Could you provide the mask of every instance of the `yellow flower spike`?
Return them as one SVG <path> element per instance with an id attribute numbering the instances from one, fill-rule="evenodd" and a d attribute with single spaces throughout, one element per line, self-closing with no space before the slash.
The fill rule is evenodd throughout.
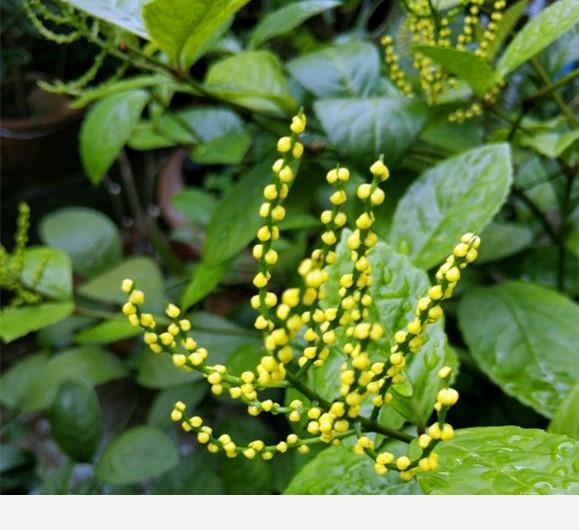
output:
<path id="1" fill-rule="evenodd" d="M 292 141 L 290 137 L 286 136 L 280 138 L 277 143 L 277 148 L 278 152 L 282 153 L 286 153 L 290 151 L 292 148 Z"/>
<path id="2" fill-rule="evenodd" d="M 134 289 L 131 293 L 129 297 L 129 302 L 135 305 L 141 305 L 144 303 L 145 297 L 144 293 L 142 291 Z"/>
<path id="3" fill-rule="evenodd" d="M 452 368 L 448 366 L 444 366 L 444 367 L 440 369 L 437 373 L 437 376 L 442 379 L 446 379 L 447 378 L 451 375 L 452 371 Z"/>
<path id="4" fill-rule="evenodd" d="M 185 355 L 181 354 L 173 354 L 172 356 L 172 360 L 174 365 L 179 368 L 184 367 L 187 361 L 187 357 Z"/>
<path id="5" fill-rule="evenodd" d="M 292 156 L 296 159 L 300 159 L 302 156 L 304 151 L 304 147 L 302 143 L 298 142 L 296 142 L 293 147 L 292 152 Z"/>
<path id="6" fill-rule="evenodd" d="M 459 398 L 459 394 L 455 389 L 451 388 L 445 388 L 447 389 L 442 389 L 438 392 L 437 399 L 438 402 L 445 406 L 453 406 L 457 402 Z"/>
<path id="7" fill-rule="evenodd" d="M 407 469 L 410 465 L 411 461 L 410 460 L 407 456 L 401 456 L 397 458 L 395 463 L 397 468 L 401 471 L 403 471 Z"/>
<path id="8" fill-rule="evenodd" d="M 122 291 L 128 294 L 134 289 L 135 283 L 132 279 L 125 278 L 122 282 L 121 287 Z"/>
<path id="9" fill-rule="evenodd" d="M 381 181 L 386 181 L 389 177 L 389 171 L 387 167 L 382 160 L 377 160 L 379 161 L 374 162 L 370 168 L 371 174 L 375 176 L 380 178 Z"/>
<path id="10" fill-rule="evenodd" d="M 137 309 L 136 310 L 136 306 L 129 302 L 128 302 L 123 305 L 122 310 L 123 314 L 127 315 L 125 316 L 130 316 L 135 314 Z"/>
<path id="11" fill-rule="evenodd" d="M 175 319 L 179 317 L 181 313 L 181 311 L 178 307 L 173 304 L 168 304 L 168 305 L 166 309 L 166 314 L 171 318 Z"/>

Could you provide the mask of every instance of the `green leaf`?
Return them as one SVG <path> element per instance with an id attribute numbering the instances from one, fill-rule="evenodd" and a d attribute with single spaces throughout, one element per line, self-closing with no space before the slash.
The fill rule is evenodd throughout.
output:
<path id="1" fill-rule="evenodd" d="M 244 158 L 251 145 L 251 136 L 245 132 L 236 132 L 221 136 L 216 138 L 208 142 L 199 145 L 193 148 L 191 155 L 192 160 L 200 164 L 240 164 Z"/>
<path id="2" fill-rule="evenodd" d="M 495 261 L 519 252 L 530 246 L 533 240 L 533 231 L 527 226 L 514 223 L 502 222 L 500 223 L 492 222 L 481 232 L 481 239 L 482 243 L 477 264 Z"/>
<path id="3" fill-rule="evenodd" d="M 252 344 L 259 348 L 260 340 L 259 336 L 241 328 L 221 317 L 207 313 L 199 312 L 189 316 L 192 322 L 195 339 L 200 346 L 207 348 L 209 355 L 209 363 L 214 364 L 225 364 L 230 355 L 242 345 L 247 344 Z M 148 350 L 143 350 L 137 364 L 137 380 L 139 384 L 149 388 L 166 388 L 199 380 L 202 376 L 197 372 L 186 372 L 174 366 L 170 355 L 164 354 L 155 355 Z"/>
<path id="4" fill-rule="evenodd" d="M 579 22 L 579 2 L 575 0 L 558 0 L 534 16 L 514 37 L 501 57 L 496 68 L 495 79 L 502 79 L 521 65 L 544 49 Z"/>
<path id="5" fill-rule="evenodd" d="M 93 106 L 84 120 L 80 134 L 80 148 L 82 163 L 92 183 L 96 185 L 100 182 L 115 160 L 119 152 L 128 141 L 149 99 L 148 93 L 143 90 L 135 90 L 112 95 L 99 101 Z"/>
<path id="6" fill-rule="evenodd" d="M 69 207 L 57 210 L 43 217 L 39 227 L 39 235 L 47 245 L 61 249 L 69 255 L 74 269 L 83 276 L 90 277 L 107 270 L 122 259 L 122 247 L 118 230 L 112 221 L 99 211 L 81 207 Z"/>
<path id="7" fill-rule="evenodd" d="M 508 144 L 494 144 L 474 149 L 449 159 L 428 170 L 408 189 L 398 205 L 394 216 L 391 234 L 391 242 L 398 252 L 409 255 L 413 263 L 420 268 L 430 269 L 448 255 L 464 232 L 480 232 L 489 222 L 500 208 L 507 197 L 512 179 L 512 172 L 510 150 Z"/>
<path id="8" fill-rule="evenodd" d="M 141 9 L 146 0 L 66 0 L 66 2 L 78 9 L 137 35 L 144 38 L 148 38 L 141 16 Z"/>
<path id="9" fill-rule="evenodd" d="M 34 306 L 18 307 L 9 307 L 0 311 L 0 338 L 5 342 L 9 342 L 57 322 L 69 316 L 74 311 L 74 304 L 67 302 L 59 303 L 46 303 Z"/>
<path id="10" fill-rule="evenodd" d="M 564 400 L 563 400 L 553 416 L 553 418 L 547 430 L 552 433 L 564 434 L 574 438 L 579 439 L 579 380 Z"/>
<path id="11" fill-rule="evenodd" d="M 205 381 L 197 381 L 195 382 L 168 388 L 160 392 L 155 399 L 149 411 L 147 419 L 147 423 L 161 429 L 165 430 L 175 425 L 170 417 L 175 402 L 180 401 L 186 404 L 189 415 L 193 415 L 196 407 L 201 401 L 207 392 L 208 386 Z"/>
<path id="12" fill-rule="evenodd" d="M 218 265 L 235 256 L 253 240 L 261 222 L 258 212 L 262 199 L 261 190 L 273 178 L 269 165 L 261 164 L 248 171 L 238 183 L 228 189 L 216 209 L 207 229 L 206 235 L 203 246 L 203 261 L 208 266 Z"/>
<path id="13" fill-rule="evenodd" d="M 60 385 L 66 380 L 82 381 L 94 386 L 97 386 L 106 382 L 124 377 L 128 374 L 127 368 L 122 361 L 110 353 L 97 347 L 82 347 L 66 350 L 52 357 L 44 366 L 38 377 L 31 382 L 26 395 L 22 403 L 22 409 L 28 411 L 34 411 L 46 409 L 51 405 Z"/>
<path id="14" fill-rule="evenodd" d="M 213 266 L 209 266 L 202 262 L 196 269 L 193 277 L 186 289 L 183 295 L 181 303 L 182 308 L 186 310 L 204 298 L 214 290 L 217 286 L 222 277 L 229 268 L 230 263 L 226 262 Z"/>
<path id="15" fill-rule="evenodd" d="M 135 336 L 141 333 L 140 328 L 134 327 L 126 321 L 116 320 L 102 322 L 81 331 L 75 335 L 75 341 L 79 344 L 83 345 L 98 344 L 105 344 L 112 343 L 117 341 Z"/>
<path id="16" fill-rule="evenodd" d="M 153 0 L 143 5 L 142 14 L 145 26 L 151 39 L 168 57 L 171 63 L 186 71 L 198 56 L 198 52 L 224 24 L 227 20 L 250 0 Z"/>
<path id="17" fill-rule="evenodd" d="M 114 439 L 107 447 L 96 466 L 96 476 L 98 480 L 115 485 L 127 485 L 153 478 L 167 472 L 178 463 L 178 453 L 172 441 L 159 429 L 149 426 L 138 426 L 125 431 Z"/>
<path id="18" fill-rule="evenodd" d="M 328 448 L 322 451 L 296 474 L 285 491 L 284 495 L 420 495 L 421 491 L 416 482 L 408 482 L 400 479 L 398 473 L 393 472 L 383 476 L 378 475 L 374 470 L 372 460 L 365 455 L 355 455 L 351 449 L 342 446 Z"/>
<path id="19" fill-rule="evenodd" d="M 351 157 L 365 166 L 370 166 L 382 153 L 388 165 L 395 165 L 412 145 L 423 127 L 426 117 L 426 112 L 423 104 L 393 97 L 382 98 L 346 99 L 329 99 L 316 102 L 314 108 L 325 132 L 341 157 Z"/>
<path id="20" fill-rule="evenodd" d="M 91 459 L 98 447 L 102 432 L 102 417 L 100 405 L 94 389 L 84 382 L 74 381 L 64 381 L 57 391 L 49 413 L 49 417 L 52 435 L 63 451 L 74 460 L 78 462 L 86 462 Z"/>
<path id="21" fill-rule="evenodd" d="M 145 303 L 143 307 L 145 311 L 161 311 L 165 304 L 165 298 L 162 274 L 156 262 L 147 257 L 134 257 L 126 260 L 113 268 L 82 285 L 79 290 L 79 294 L 88 298 L 105 303 L 122 304 L 126 303 L 127 295 L 120 290 L 123 279 L 130 278 L 134 280 L 137 286 L 145 292 Z"/>
<path id="22" fill-rule="evenodd" d="M 158 495 L 220 495 L 224 494 L 224 486 L 222 478 L 217 474 L 214 468 L 215 466 L 211 459 L 201 451 L 197 451 L 182 458 L 177 466 L 167 473 L 157 479 L 153 487 L 153 494 Z"/>
<path id="23" fill-rule="evenodd" d="M 287 63 L 288 70 L 295 79 L 318 98 L 365 97 L 373 95 L 378 88 L 380 77 L 380 60 L 377 49 L 372 44 L 356 41 L 334 45 L 312 53 L 304 55 Z"/>
<path id="24" fill-rule="evenodd" d="M 472 89 L 476 95 L 483 96 L 488 89 L 493 85 L 494 81 L 492 68 L 485 60 L 471 52 L 459 50 L 454 48 L 446 48 L 435 46 L 418 45 L 414 47 L 414 50 L 432 59 L 445 70 L 455 75 L 460 79 L 466 82 Z"/>
<path id="25" fill-rule="evenodd" d="M 490 44 L 486 51 L 486 55 L 489 59 L 493 59 L 501 49 L 503 44 L 515 27 L 523 14 L 528 4 L 528 0 L 519 0 L 519 1 L 509 6 L 504 12 L 500 21 L 498 22 L 494 40 Z"/>
<path id="26" fill-rule="evenodd" d="M 23 267 L 21 277 L 22 283 L 27 287 L 45 296 L 55 300 L 67 300 L 71 298 L 72 294 L 72 270 L 71 261 L 68 255 L 60 250 L 44 247 L 30 247 L 24 250 L 23 257 Z M 40 277 L 38 277 L 39 271 L 42 271 Z"/>
<path id="27" fill-rule="evenodd" d="M 0 403 L 11 408 L 17 409 L 25 398 L 32 382 L 40 376 L 48 359 L 46 353 L 37 353 L 33 354 L 28 354 L 5 371 L 0 379 Z"/>
<path id="28" fill-rule="evenodd" d="M 488 495 L 492 494 L 509 495 L 532 494 L 579 494 L 579 475 L 577 469 L 579 458 L 579 443 L 565 436 L 549 434 L 537 429 L 524 429 L 513 426 L 501 426 L 499 427 L 485 427 L 457 430 L 454 440 L 440 444 L 436 450 L 440 457 L 439 469 L 435 472 L 419 473 L 418 480 L 425 493 L 432 494 L 459 495 Z"/>
<path id="29" fill-rule="evenodd" d="M 253 29 L 249 41 L 250 47 L 256 48 L 272 38 L 288 33 L 298 27 L 309 18 L 339 5 L 340 1 L 330 0 L 305 0 L 284 6 L 264 16 Z"/>
<path id="30" fill-rule="evenodd" d="M 233 104 L 259 112 L 283 116 L 296 109 L 296 103 L 292 97 L 279 59 L 270 52 L 262 51 L 250 51 L 240 53 L 226 58 L 212 65 L 207 73 L 205 80 L 205 87 L 212 95 L 226 100 Z"/>
<path id="31" fill-rule="evenodd" d="M 458 313 L 460 327 L 469 349 L 480 368 L 507 393 L 547 417 L 552 417 L 564 397 L 569 393 L 579 376 L 579 326 L 579 306 L 557 292 L 538 285 L 520 282 L 506 282 L 493 287 L 477 288 L 468 291 L 462 301 Z"/>
<path id="32" fill-rule="evenodd" d="M 171 204 L 184 215 L 191 224 L 204 227 L 208 224 L 215 211 L 217 202 L 213 195 L 203 190 L 195 188 L 186 188 L 172 196 Z"/>
<path id="33" fill-rule="evenodd" d="M 532 148 L 537 152 L 547 157 L 553 159 L 557 158 L 567 150 L 576 144 L 579 139 L 579 130 L 574 130 L 561 133 L 557 132 L 546 132 L 530 136 L 526 134 L 518 138 L 518 144 Z"/>

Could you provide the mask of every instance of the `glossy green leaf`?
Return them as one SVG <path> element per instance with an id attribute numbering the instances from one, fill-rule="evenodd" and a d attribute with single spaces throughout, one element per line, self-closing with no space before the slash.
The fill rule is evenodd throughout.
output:
<path id="1" fill-rule="evenodd" d="M 524 13 L 529 1 L 530 0 L 519 0 L 519 1 L 509 6 L 504 12 L 500 21 L 498 22 L 494 40 L 490 44 L 486 54 L 487 58 L 492 59 L 496 56 L 503 46 L 504 43 L 511 33 Z"/>
<path id="2" fill-rule="evenodd" d="M 250 46 L 254 48 L 275 37 L 288 33 L 299 26 L 308 19 L 327 10 L 340 5 L 340 2 L 335 0 L 304 0 L 286 5 L 268 14 L 261 19 L 252 31 L 249 42 Z"/>
<path id="3" fill-rule="evenodd" d="M 93 16 L 120 27 L 143 38 L 147 38 L 147 34 L 141 16 L 141 9 L 146 0 L 65 0 L 72 6 Z"/>
<path id="4" fill-rule="evenodd" d="M 518 142 L 522 145 L 530 147 L 539 153 L 549 158 L 555 159 L 576 144 L 579 139 L 579 130 L 574 130 L 561 133 L 557 132 L 546 132 L 530 136 L 526 134 L 521 136 Z"/>
<path id="5" fill-rule="evenodd" d="M 247 344 L 260 345 L 259 335 L 243 329 L 221 317 L 203 312 L 198 312 L 188 316 L 193 324 L 192 332 L 199 345 L 206 348 L 209 353 L 209 363 L 214 364 L 225 364 L 230 355 L 242 345 Z M 143 351 L 137 363 L 137 380 L 141 385 L 151 388 L 166 388 L 199 380 L 202 376 L 197 372 L 186 372 L 174 366 L 170 355 L 163 353 L 155 356 L 149 349 Z"/>
<path id="6" fill-rule="evenodd" d="M 204 298 L 216 288 L 223 275 L 227 272 L 230 264 L 226 262 L 213 266 L 209 266 L 202 262 L 196 269 L 192 279 L 188 285 L 182 297 L 181 305 L 185 311 Z"/>
<path id="7" fill-rule="evenodd" d="M 462 301 L 458 314 L 460 327 L 469 349 L 480 368 L 507 393 L 546 416 L 551 418 L 561 402 L 568 394 L 579 377 L 579 326 L 579 306 L 557 292 L 538 285 L 520 282 L 506 282 L 493 287 L 477 288 L 468 291 Z"/>
<path id="8" fill-rule="evenodd" d="M 237 132 L 221 136 L 210 141 L 199 145 L 193 148 L 191 155 L 192 160 L 200 164 L 241 164 L 251 145 L 251 136 L 245 132 Z"/>
<path id="9" fill-rule="evenodd" d="M 0 338 L 5 342 L 9 342 L 57 322 L 69 316 L 74 311 L 74 304 L 67 302 L 62 302 L 58 303 L 45 303 L 33 306 L 17 307 L 8 307 L 0 311 Z"/>
<path id="10" fill-rule="evenodd" d="M 72 270 L 71 261 L 68 255 L 64 252 L 53 248 L 41 247 L 30 247 L 24 250 L 23 257 L 23 265 L 21 278 L 22 283 L 27 287 L 42 295 L 54 300 L 67 300 L 71 298 L 72 294 Z"/>
<path id="11" fill-rule="evenodd" d="M 142 14 L 145 26 L 151 39 L 168 57 L 171 62 L 183 70 L 187 70 L 198 56 L 198 52 L 224 24 L 227 20 L 250 0 L 153 0 L 143 5 Z"/>
<path id="12" fill-rule="evenodd" d="M 85 462 L 91 459 L 98 447 L 102 432 L 102 415 L 100 405 L 94 389 L 85 382 L 77 381 L 64 381 L 60 386 L 56 394 L 49 413 L 49 417 L 52 436 L 64 452 L 74 460 L 80 462 Z"/>
<path id="13" fill-rule="evenodd" d="M 533 240 L 533 233 L 531 229 L 525 225 L 513 223 L 498 223 L 492 222 L 481 232 L 481 240 L 485 243 L 481 244 L 479 256 L 477 263 L 484 263 L 498 260 L 517 253 L 530 246 Z"/>
<path id="14" fill-rule="evenodd" d="M 28 354 L 22 359 L 10 366 L 10 368 L 3 373 L 0 379 L 0 403 L 6 406 L 14 409 L 18 408 L 26 396 L 31 383 L 40 376 L 48 359 L 47 353 L 35 353 L 33 354 Z"/>
<path id="15" fill-rule="evenodd" d="M 494 83 L 492 67 L 485 60 L 471 52 L 467 51 L 463 51 L 453 48 L 445 48 L 437 46 L 432 46 L 421 45 L 413 47 L 417 52 L 430 58 L 444 69 L 467 83 L 478 96 L 482 96 Z"/>
<path id="16" fill-rule="evenodd" d="M 122 249 L 119 231 L 111 220 L 99 211 L 81 207 L 68 207 L 51 212 L 42 219 L 39 228 L 39 233 L 43 241 L 48 245 L 62 250 L 70 256 L 74 270 L 83 276 L 90 277 L 109 269 L 122 259 Z"/>
<path id="17" fill-rule="evenodd" d="M 150 408 L 147 419 L 147 423 L 164 430 L 174 426 L 174 422 L 170 418 L 171 412 L 175 403 L 180 400 L 187 405 L 187 415 L 193 415 L 197 406 L 201 401 L 207 392 L 209 388 L 205 381 L 197 381 L 195 382 L 168 388 L 159 392 Z"/>
<path id="18" fill-rule="evenodd" d="M 115 438 L 108 446 L 98 462 L 96 468 L 96 476 L 98 480 L 115 485 L 128 485 L 158 476 L 173 468 L 178 463 L 178 453 L 172 441 L 159 429 L 149 426 L 138 426 L 125 431 Z"/>
<path id="19" fill-rule="evenodd" d="M 548 429 L 550 433 L 564 434 L 574 438 L 579 439 L 579 380 L 571 390 L 565 399 L 561 403 L 555 413 Z"/>
<path id="20" fill-rule="evenodd" d="M 137 286 L 145 292 L 145 302 L 143 307 L 145 311 L 162 311 L 165 301 L 163 278 L 157 263 L 148 257 L 134 257 L 128 259 L 111 269 L 94 278 L 80 287 L 78 294 L 97 301 L 114 304 L 124 304 L 128 297 L 121 289 L 122 279 L 129 278 L 134 280 Z"/>
<path id="21" fill-rule="evenodd" d="M 438 263 L 449 254 L 465 232 L 480 232 L 489 222 L 500 208 L 507 197 L 512 179 L 512 171 L 509 145 L 505 144 L 496 144 L 476 148 L 442 162 L 426 172 L 408 189 L 398 205 L 394 216 L 391 234 L 391 242 L 398 252 L 409 255 L 413 263 L 420 268 L 429 269 Z"/>
<path id="22" fill-rule="evenodd" d="M 459 495 L 485 495 L 556 494 L 579 494 L 579 442 L 565 436 L 550 434 L 538 429 L 524 429 L 513 426 L 501 426 L 499 427 L 484 427 L 458 430 L 453 440 L 439 445 L 436 450 L 440 457 L 439 469 L 435 472 L 419 473 L 418 480 L 425 493 L 432 494 Z"/>
<path id="23" fill-rule="evenodd" d="M 500 80 L 555 41 L 579 22 L 579 2 L 575 0 L 558 0 L 533 17 L 514 37 L 501 57 L 496 68 L 496 78 Z"/>
<path id="24" fill-rule="evenodd" d="M 133 326 L 127 321 L 123 320 L 111 320 L 102 322 L 93 326 L 84 329 L 75 335 L 75 341 L 79 344 L 83 345 L 98 344 L 106 344 L 116 342 L 116 341 L 132 337 L 141 333 L 141 329 Z"/>
<path id="25" fill-rule="evenodd" d="M 286 495 L 420 495 L 421 491 L 416 482 L 408 482 L 400 479 L 398 473 L 389 473 L 383 476 L 378 475 L 374 470 L 372 460 L 365 455 L 355 455 L 351 449 L 342 446 L 325 449 L 299 471 L 291 481 L 284 493 Z"/>
<path id="26" fill-rule="evenodd" d="M 389 97 L 387 98 L 340 99 L 321 100 L 314 104 L 315 112 L 331 142 L 336 148 L 340 157 L 351 157 L 368 167 L 383 153 L 386 163 L 392 165 L 396 164 L 413 144 L 425 123 L 426 113 L 424 106 L 411 100 Z"/>
<path id="27" fill-rule="evenodd" d="M 284 115 L 296 109 L 296 103 L 292 97 L 279 59 L 270 52 L 262 51 L 249 51 L 228 57 L 212 65 L 207 73 L 205 80 L 205 88 L 212 94 L 231 103 L 256 111 L 277 115 Z"/>
<path id="28" fill-rule="evenodd" d="M 83 347 L 66 350 L 52 357 L 45 365 L 37 378 L 32 381 L 21 405 L 23 410 L 34 411 L 46 409 L 50 406 L 61 384 L 66 380 L 82 381 L 94 386 L 97 386 L 106 382 L 127 376 L 129 371 L 121 360 L 107 351 L 94 347 Z"/>
<path id="29" fill-rule="evenodd" d="M 220 495 L 224 494 L 224 487 L 223 480 L 215 470 L 215 464 L 209 456 L 203 452 L 197 451 L 187 455 L 180 460 L 178 465 L 170 471 L 156 480 L 153 489 L 153 494 L 158 495 Z"/>
<path id="30" fill-rule="evenodd" d="M 373 95 L 377 90 L 380 78 L 380 58 L 376 47 L 369 43 L 355 41 L 327 47 L 322 50 L 304 55 L 287 63 L 287 68 L 295 79 L 318 98 L 365 97 Z"/>
<path id="31" fill-rule="evenodd" d="M 249 170 L 237 184 L 228 189 L 218 206 L 208 226 L 203 246 L 203 259 L 207 266 L 214 266 L 222 263 L 236 255 L 254 239 L 255 234 L 261 223 L 258 210 L 262 200 L 262 189 L 273 178 L 270 166 L 262 164 Z"/>
<path id="32" fill-rule="evenodd" d="M 134 90 L 126 92 L 115 94 L 99 101 L 91 108 L 83 123 L 80 134 L 80 145 L 81 159 L 86 172 L 93 184 L 98 184 L 114 162 L 119 152 L 128 141 L 149 99 L 148 93 L 143 90 Z"/>

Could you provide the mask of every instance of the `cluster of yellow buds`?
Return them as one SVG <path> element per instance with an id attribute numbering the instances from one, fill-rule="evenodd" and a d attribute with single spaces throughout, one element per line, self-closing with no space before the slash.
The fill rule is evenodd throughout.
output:
<path id="1" fill-rule="evenodd" d="M 417 0 L 406 3 L 407 15 L 404 22 L 411 34 L 411 44 L 450 48 L 454 46 L 457 50 L 470 52 L 489 61 L 492 57 L 492 48 L 497 36 L 498 26 L 506 6 L 506 0 L 492 0 L 491 12 L 487 15 L 484 4 L 489 0 L 462 0 L 462 5 L 448 10 L 444 16 L 436 11 L 429 0 Z M 417 50 L 412 50 L 412 66 L 418 73 L 418 82 L 428 104 L 433 105 L 437 103 L 442 93 L 447 89 L 455 89 L 458 85 L 458 79 L 430 58 Z M 389 34 L 381 39 L 384 50 L 384 58 L 388 68 L 390 78 L 404 95 L 411 97 L 415 92 L 407 73 L 400 65 L 400 58 L 395 48 L 393 39 Z M 481 115 L 483 106 L 493 104 L 502 89 L 502 85 L 495 85 L 477 101 L 462 109 L 450 113 L 449 122 L 460 122 Z M 462 28 L 456 36 L 452 35 L 451 24 L 452 20 L 464 11 Z M 483 17 L 488 19 L 484 30 L 478 31 L 482 26 Z"/>
<path id="2" fill-rule="evenodd" d="M 259 269 L 253 283 L 259 292 L 250 301 L 258 313 L 254 326 L 263 333 L 262 357 L 255 368 L 233 376 L 224 365 L 212 365 L 207 351 L 199 346 L 191 334 L 192 324 L 177 305 L 169 304 L 163 317 L 157 318 L 141 311 L 145 296 L 130 279 L 124 280 L 122 286 L 129 299 L 122 309 L 132 325 L 143 328 L 145 342 L 154 353 L 166 352 L 171 355 L 175 366 L 187 371 L 195 370 L 202 374 L 216 396 L 224 393 L 246 405 L 248 414 L 254 416 L 264 413 L 284 415 L 290 424 L 305 422 L 305 437 L 293 434 L 271 446 L 258 439 L 246 445 L 239 444 L 227 434 L 218 434 L 198 416 L 188 416 L 184 402 L 176 402 L 170 416 L 186 431 L 195 433 L 198 441 L 211 452 L 222 452 L 228 457 L 260 458 L 267 460 L 292 448 L 305 454 L 313 443 L 339 445 L 344 438 L 356 437 L 355 452 L 368 454 L 374 461 L 377 473 L 382 474 L 391 469 L 397 470 L 403 478 L 410 479 L 420 470 L 436 469 L 437 458 L 433 450 L 436 444 L 452 437 L 452 428 L 445 422 L 447 411 L 458 399 L 456 391 L 448 387 L 451 369 L 445 366 L 438 374 L 443 383 L 434 406 L 438 421 L 417 439 L 422 452 L 420 458 L 412 459 L 407 455 L 394 456 L 374 446 L 374 434 L 409 442 L 415 438 L 411 435 L 383 427 L 376 421 L 381 409 L 393 400 L 390 386 L 403 382 L 407 359 L 421 348 L 425 328 L 442 317 L 441 301 L 451 296 L 464 268 L 477 258 L 478 236 L 466 233 L 436 275 L 437 283 L 417 302 L 416 316 L 405 328 L 395 332 L 389 355 L 380 354 L 380 360 L 370 358 L 369 347 L 382 341 L 386 332 L 379 323 L 371 321 L 370 311 L 373 301 L 369 288 L 372 282 L 371 252 L 379 240 L 373 229 L 375 218 L 374 209 L 383 203 L 385 194 L 381 186 L 389 177 L 389 171 L 381 158 L 370 166 L 371 180 L 358 186 L 355 192 L 362 208 L 349 227 L 344 205 L 347 201 L 346 184 L 350 178 L 349 169 L 339 166 L 327 172 L 326 179 L 332 187 L 328 207 L 320 216 L 323 227 L 319 246 L 298 266 L 300 284 L 276 294 L 270 285 L 277 254 L 273 246 L 279 235 L 279 224 L 285 213 L 283 203 L 295 178 L 303 151 L 299 138 L 306 128 L 306 117 L 300 112 L 292 120 L 290 134 L 280 139 L 276 147 L 281 156 L 273 165 L 274 181 L 265 187 L 263 204 L 258 212 L 264 221 L 257 234 L 258 241 L 253 250 Z M 340 394 L 330 402 L 307 385 L 307 373 L 323 364 L 332 349 L 345 358 L 340 370 Z M 294 399 L 286 405 L 261 397 L 262 392 L 272 388 L 294 388 L 307 399 Z M 329 281 L 331 268 L 337 266 L 336 245 L 342 238 L 350 259 L 340 266 L 337 280 Z M 368 402 L 372 408 L 371 416 L 362 415 L 362 406 Z"/>

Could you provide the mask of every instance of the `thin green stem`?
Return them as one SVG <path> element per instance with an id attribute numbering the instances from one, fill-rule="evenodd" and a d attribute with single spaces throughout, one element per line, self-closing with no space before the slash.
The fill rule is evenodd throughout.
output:
<path id="1" fill-rule="evenodd" d="M 526 99 L 528 101 L 533 101 L 544 97 L 549 96 L 555 91 L 564 86 L 579 76 L 579 68 L 578 68 L 548 86 L 546 86 L 542 89 L 533 94 Z"/>

